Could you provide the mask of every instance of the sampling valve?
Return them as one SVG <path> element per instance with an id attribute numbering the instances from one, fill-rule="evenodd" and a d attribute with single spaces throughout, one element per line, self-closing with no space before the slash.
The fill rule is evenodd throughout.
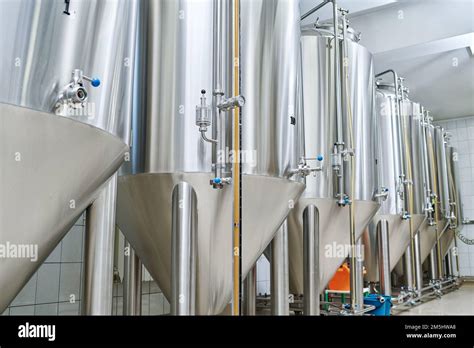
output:
<path id="1" fill-rule="evenodd" d="M 298 175 L 302 177 L 305 177 L 313 173 L 314 177 L 316 174 L 316 172 L 322 171 L 322 166 L 318 166 L 314 168 L 312 168 L 308 165 L 306 161 L 311 160 L 317 160 L 318 162 L 322 162 L 324 158 L 322 155 L 318 155 L 318 156 L 314 158 L 308 157 L 301 157 L 299 162 L 298 164 L 298 168 L 290 170 L 289 173 L 289 177 L 293 176 L 294 175 Z"/>
<path id="2" fill-rule="evenodd" d="M 88 95 L 88 91 L 84 85 L 84 81 L 89 81 L 92 87 L 99 87 L 101 82 L 98 78 L 92 78 L 84 75 L 82 70 L 76 68 L 72 73 L 72 79 L 70 83 L 65 86 L 59 96 L 59 101 L 63 103 L 69 103 L 73 106 L 78 107 L 82 106 L 87 99 Z"/>

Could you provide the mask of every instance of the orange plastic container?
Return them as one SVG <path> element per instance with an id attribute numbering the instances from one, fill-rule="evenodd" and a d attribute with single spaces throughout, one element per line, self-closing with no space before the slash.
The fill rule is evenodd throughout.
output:
<path id="1" fill-rule="evenodd" d="M 336 272 L 332 279 L 331 280 L 328 285 L 328 289 L 331 290 L 346 291 L 350 291 L 350 270 L 347 264 L 345 262 Z"/>

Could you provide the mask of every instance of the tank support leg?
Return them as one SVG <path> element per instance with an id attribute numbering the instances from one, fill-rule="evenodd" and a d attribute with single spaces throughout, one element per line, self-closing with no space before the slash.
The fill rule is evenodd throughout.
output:
<path id="1" fill-rule="evenodd" d="M 287 220 L 285 220 L 280 227 L 271 244 L 271 297 L 272 315 L 289 315 L 289 272 L 288 249 L 288 229 Z"/>
<path id="2" fill-rule="evenodd" d="M 387 220 L 383 219 L 378 222 L 377 228 L 377 234 L 378 256 L 379 277 L 380 289 L 380 293 L 383 295 L 391 296 L 391 277 L 390 273 L 391 269 L 390 261 L 389 246 L 389 225 Z"/>
<path id="3" fill-rule="evenodd" d="M 142 275 L 142 264 L 136 253 L 131 247 L 130 243 L 126 242 L 126 249 L 129 255 L 125 255 L 124 279 L 123 284 L 124 295 L 123 298 L 123 311 L 124 315 L 141 315 Z"/>
<path id="4" fill-rule="evenodd" d="M 196 194 L 191 185 L 185 182 L 181 182 L 174 187 L 172 197 L 172 248 L 171 293 L 171 315 L 194 315 L 196 311 L 196 279 L 197 261 L 196 263 L 197 249 L 196 237 L 197 229 L 197 201 Z"/>
<path id="5" fill-rule="evenodd" d="M 86 221 L 85 258 L 84 291 L 83 298 L 81 302 L 82 308 L 81 312 L 85 315 L 112 315 L 113 280 L 115 227 L 115 218 L 117 183 L 117 174 L 114 174 L 108 181 L 97 199 L 87 208 Z"/>
<path id="6" fill-rule="evenodd" d="M 313 205 L 308 205 L 303 212 L 303 267 L 304 289 L 304 315 L 320 315 L 320 295 L 319 291 L 320 279 L 320 257 L 319 248 L 320 244 L 319 221 L 319 210 Z"/>

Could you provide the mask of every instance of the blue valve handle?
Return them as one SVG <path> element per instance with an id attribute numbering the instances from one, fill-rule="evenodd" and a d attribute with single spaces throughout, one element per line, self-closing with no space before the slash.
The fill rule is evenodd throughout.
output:
<path id="1" fill-rule="evenodd" d="M 317 158 L 318 161 L 322 161 L 324 159 L 323 155 L 318 155 Z"/>
<path id="2" fill-rule="evenodd" d="M 92 78 L 91 81 L 91 85 L 94 87 L 99 87 L 101 83 L 100 79 L 96 78 Z"/>
<path id="3" fill-rule="evenodd" d="M 222 182 L 221 178 L 216 177 L 216 178 L 213 179 L 213 183 L 218 184 L 220 184 Z"/>

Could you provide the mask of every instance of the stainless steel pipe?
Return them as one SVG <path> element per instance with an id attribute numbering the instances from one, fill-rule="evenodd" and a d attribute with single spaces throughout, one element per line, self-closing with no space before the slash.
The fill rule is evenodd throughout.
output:
<path id="1" fill-rule="evenodd" d="M 171 295 L 171 315 L 194 315 L 196 308 L 196 295 L 197 245 L 196 241 L 197 225 L 197 201 L 196 194 L 192 186 L 186 182 L 181 182 L 174 187 L 172 197 L 172 254 L 171 283 L 172 288 Z"/>
<path id="2" fill-rule="evenodd" d="M 405 284 L 408 290 L 413 290 L 414 288 L 413 273 L 412 252 L 411 245 L 409 245 L 406 250 L 404 256 L 404 268 L 405 280 Z"/>
<path id="3" fill-rule="evenodd" d="M 123 259 L 125 259 L 123 283 L 123 315 L 141 315 L 142 297 L 142 263 L 128 241 L 127 240 L 125 248 L 128 252 Z"/>
<path id="4" fill-rule="evenodd" d="M 350 300 L 354 304 L 351 309 L 359 311 L 364 309 L 364 287 L 363 264 L 363 258 L 361 253 L 363 249 L 362 242 L 362 237 L 356 242 L 356 254 L 354 258 L 355 260 L 355 267 L 351 266 L 351 274 L 354 270 L 355 276 L 355 287 L 352 289 L 351 287 L 351 296 L 354 296 L 354 301 Z"/>
<path id="5" fill-rule="evenodd" d="M 433 248 L 430 253 L 430 276 L 431 280 L 435 280 L 439 278 L 438 270 L 437 263 L 438 265 L 437 258 L 437 254 L 438 242 Z"/>
<path id="6" fill-rule="evenodd" d="M 387 220 L 382 219 L 377 226 L 378 259 L 379 276 L 380 288 L 380 293 L 384 295 L 391 296 L 391 277 L 390 273 L 391 269 L 390 265 L 389 242 L 389 225 Z"/>
<path id="7" fill-rule="evenodd" d="M 81 303 L 83 315 L 111 315 L 112 311 L 114 252 L 115 232 L 115 214 L 117 187 L 117 173 L 115 173 L 105 185 L 98 198 L 87 208 L 86 221 L 84 290 L 83 297 Z"/>
<path id="8" fill-rule="evenodd" d="M 307 12 L 301 16 L 301 20 L 303 20 L 305 19 L 317 11 L 328 3 L 332 1 L 329 0 L 326 0 L 321 3 Z"/>
<path id="9" fill-rule="evenodd" d="M 414 278 L 415 282 L 415 287 L 417 291 L 421 291 L 419 290 L 423 288 L 423 273 L 421 257 L 421 252 L 420 231 L 417 231 L 417 232 L 414 237 L 414 266 L 415 274 Z"/>
<path id="10" fill-rule="evenodd" d="M 320 271 L 319 253 L 320 247 L 319 218 L 319 210 L 313 205 L 308 205 L 303 212 L 303 269 L 304 291 L 303 311 L 305 315 L 320 315 L 320 295 L 319 291 Z"/>
<path id="11" fill-rule="evenodd" d="M 289 271 L 288 248 L 288 227 L 287 220 L 285 219 L 276 234 L 271 244 L 271 309 L 272 315 L 289 315 Z"/>

